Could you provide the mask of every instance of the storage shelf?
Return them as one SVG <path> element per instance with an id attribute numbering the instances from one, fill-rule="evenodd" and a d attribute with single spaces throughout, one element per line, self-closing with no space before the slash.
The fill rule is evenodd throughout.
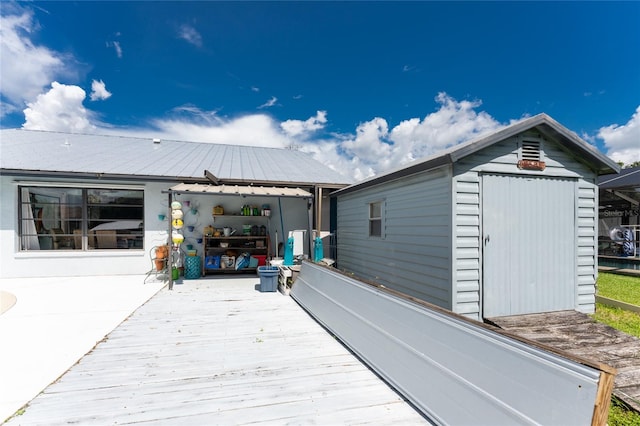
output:
<path id="1" fill-rule="evenodd" d="M 270 217 L 271 216 L 253 215 L 232 215 L 226 214 L 220 215 L 212 214 L 213 219 L 224 218 L 231 218 L 236 219 L 240 218 L 245 219 L 255 219 L 253 218 L 262 219 L 269 219 Z"/>
<path id="2" fill-rule="evenodd" d="M 206 268 L 206 256 L 220 256 L 224 255 L 230 251 L 235 252 L 235 257 L 245 253 L 252 255 L 259 255 L 268 258 L 270 244 L 269 235 L 245 235 L 221 236 L 217 237 L 204 235 L 203 240 L 202 263 L 203 267 L 202 271 L 204 275 L 211 274 L 234 273 L 251 273 L 256 271 L 257 267 L 250 267 L 237 270 L 233 267 L 225 268 Z M 220 247 L 220 243 L 228 243 L 229 247 Z M 261 247 L 255 246 L 262 241 Z"/>

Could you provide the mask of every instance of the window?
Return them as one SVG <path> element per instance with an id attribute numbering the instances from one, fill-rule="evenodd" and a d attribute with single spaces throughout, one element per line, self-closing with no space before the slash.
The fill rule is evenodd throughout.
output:
<path id="1" fill-rule="evenodd" d="M 22 251 L 41 250 L 82 250 L 105 249 L 143 249 L 143 240 L 144 194 L 142 190 L 32 186 L 21 186 L 19 190 L 19 232 Z"/>
<path id="2" fill-rule="evenodd" d="M 382 237 L 382 223 L 383 201 L 377 201 L 375 202 L 369 203 L 369 237 Z"/>

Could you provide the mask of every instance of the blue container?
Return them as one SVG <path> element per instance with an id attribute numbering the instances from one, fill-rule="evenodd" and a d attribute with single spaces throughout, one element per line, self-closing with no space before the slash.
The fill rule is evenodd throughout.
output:
<path id="1" fill-rule="evenodd" d="M 196 279 L 200 278 L 201 274 L 201 261 L 200 263 L 201 258 L 198 256 L 188 256 L 185 258 L 184 273 L 184 279 Z"/>
<path id="2" fill-rule="evenodd" d="M 323 243 L 321 238 L 320 237 L 316 237 L 314 244 L 314 262 L 318 263 L 319 262 L 324 258 L 323 253 Z"/>
<path id="3" fill-rule="evenodd" d="M 294 243 L 294 239 L 292 236 L 288 238 L 285 248 L 284 259 L 283 265 L 284 264 L 285 266 L 289 266 L 293 265 L 293 253 Z"/>
<path id="4" fill-rule="evenodd" d="M 205 266 L 204 264 L 205 269 L 220 269 L 220 264 L 221 258 L 218 254 L 218 256 L 206 256 L 205 259 Z"/>
<path id="5" fill-rule="evenodd" d="M 277 291 L 278 280 L 279 268 L 274 266 L 259 266 L 258 269 L 258 273 L 260 277 L 260 292 L 273 292 Z"/>

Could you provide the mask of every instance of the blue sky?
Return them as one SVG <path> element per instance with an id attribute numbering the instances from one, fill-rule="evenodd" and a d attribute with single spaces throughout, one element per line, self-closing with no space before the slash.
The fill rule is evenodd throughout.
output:
<path id="1" fill-rule="evenodd" d="M 630 163 L 640 159 L 640 2 L 161 2 L 1 2 L 0 64 L 1 126 L 87 133 L 114 134 L 234 144 L 286 147 L 307 151 L 324 163 L 356 179 L 368 177 L 543 111 L 615 160 Z"/>

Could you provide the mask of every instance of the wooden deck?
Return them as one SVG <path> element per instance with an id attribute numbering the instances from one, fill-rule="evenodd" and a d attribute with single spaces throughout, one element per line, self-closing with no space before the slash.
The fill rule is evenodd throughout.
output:
<path id="1" fill-rule="evenodd" d="M 526 338 L 566 352 L 578 357 L 603 363 L 617 369 L 613 394 L 635 409 L 640 412 L 640 339 L 617 330 L 604 324 L 595 322 L 590 316 L 574 311 L 561 311 L 548 313 L 521 315 L 487 319 L 488 321 L 510 332 Z"/>
<path id="2" fill-rule="evenodd" d="M 28 405 L 24 413 L 9 420 L 6 425 L 113 424 L 144 424 L 193 425 L 262 423 L 269 424 L 428 424 L 427 420 L 309 316 L 293 299 L 278 293 L 262 293 L 257 291 L 259 279 L 243 277 L 189 280 L 170 291 L 161 291 L 126 320 L 92 351 Z"/>

